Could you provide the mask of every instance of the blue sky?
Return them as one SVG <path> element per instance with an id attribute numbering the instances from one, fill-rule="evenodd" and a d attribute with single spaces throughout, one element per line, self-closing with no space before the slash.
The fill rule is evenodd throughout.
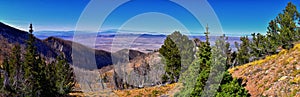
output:
<path id="1" fill-rule="evenodd" d="M 31 22 L 35 25 L 35 30 L 40 31 L 46 30 L 63 31 L 67 31 L 74 30 L 82 12 L 90 1 L 88 0 L 34 0 L 0 0 L 0 21 L 26 31 L 30 22 Z M 175 30 L 186 31 L 186 27 L 193 32 L 204 32 L 203 28 L 196 26 L 195 18 L 189 15 L 189 13 L 175 5 L 170 5 L 164 0 L 140 0 L 133 6 L 122 6 L 108 17 L 104 25 L 102 30 L 117 29 L 123 22 L 128 21 L 121 26 L 123 30 L 145 31 L 152 32 L 156 32 L 160 33 L 165 32 L 171 32 Z M 249 34 L 255 32 L 265 33 L 268 22 L 276 17 L 276 15 L 284 9 L 288 2 L 292 1 L 298 7 L 300 7 L 300 0 L 208 0 L 209 3 L 214 10 L 219 19 L 220 22 L 225 33 L 231 35 L 237 35 Z M 127 19 L 137 11 L 143 12 L 148 10 L 152 11 L 155 9 L 154 13 L 142 14 L 139 15 L 129 21 Z M 180 22 L 173 18 L 163 14 L 155 13 L 155 11 L 160 12 L 168 12 L 180 18 L 182 22 Z M 100 8 L 105 8 L 105 5 L 99 4 Z M 94 12 L 98 12 L 96 8 Z M 131 10 L 133 9 L 139 9 L 137 10 Z"/>

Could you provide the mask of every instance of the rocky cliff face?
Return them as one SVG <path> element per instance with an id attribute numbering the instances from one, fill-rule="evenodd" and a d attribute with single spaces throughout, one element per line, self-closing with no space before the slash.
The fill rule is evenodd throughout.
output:
<path id="1" fill-rule="evenodd" d="M 109 82 L 116 82 L 114 83 L 110 83 L 111 85 L 118 84 L 124 84 L 125 81 L 130 87 L 137 88 L 147 87 L 157 85 L 162 83 L 162 81 L 161 77 L 164 73 L 164 62 L 160 61 L 162 60 L 162 56 L 158 52 L 154 52 L 152 53 L 144 54 L 136 57 L 131 60 L 127 62 L 116 64 L 112 66 L 106 66 L 105 68 L 101 68 L 100 71 L 102 75 L 102 76 L 107 75 L 109 80 Z M 125 88 L 123 87 L 113 86 L 111 87 L 118 88 Z"/>

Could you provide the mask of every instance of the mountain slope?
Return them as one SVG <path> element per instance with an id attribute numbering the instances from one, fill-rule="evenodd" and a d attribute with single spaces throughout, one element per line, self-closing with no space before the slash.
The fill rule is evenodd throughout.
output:
<path id="1" fill-rule="evenodd" d="M 25 52 L 24 49 L 25 49 L 26 45 L 26 41 L 28 40 L 28 32 L 23 31 L 9 26 L 0 22 L 0 37 L 1 45 L 5 45 L 7 46 L 2 46 L 0 47 L 1 51 L 1 58 L 0 60 L 3 59 L 4 55 L 6 55 L 10 53 L 12 51 L 10 51 L 14 46 L 12 45 L 19 44 L 20 44 L 22 48 L 20 48 L 24 51 L 21 52 Z M 57 54 L 55 50 L 51 49 L 48 45 L 44 44 L 42 40 L 35 38 L 34 38 L 36 42 L 35 41 L 35 45 L 37 48 L 38 52 L 42 54 L 44 56 L 48 58 L 53 58 L 57 56 Z"/>
<path id="2" fill-rule="evenodd" d="M 132 59 L 137 56 L 144 54 L 144 53 L 138 51 L 130 50 L 123 50 L 119 52 L 112 54 L 109 52 L 101 50 L 96 50 L 74 42 L 53 37 L 50 37 L 44 40 L 41 40 L 35 37 L 34 38 L 36 42 L 35 45 L 37 48 L 38 52 L 44 56 L 48 62 L 53 60 L 58 55 L 62 53 L 66 56 L 67 60 L 72 64 L 73 63 L 72 58 L 72 51 L 76 52 L 73 52 L 79 54 L 80 58 L 75 62 L 80 62 L 78 67 L 80 68 L 91 69 L 95 69 L 100 68 L 104 66 L 111 65 L 113 64 L 112 60 L 113 58 L 118 59 L 122 58 L 123 57 L 119 57 L 124 54 L 125 51 L 129 51 L 129 59 Z M 0 22 L 0 41 L 1 45 L 0 50 L 0 61 L 11 52 L 11 50 L 16 44 L 20 44 L 21 46 L 22 53 L 25 53 L 26 43 L 26 42 L 28 38 L 28 32 L 23 31 L 9 26 L 5 24 Z M 93 54 L 91 53 L 95 52 L 95 60 L 92 59 L 94 58 L 90 58 L 86 55 Z M 97 66 L 90 66 L 89 64 L 94 61 L 96 61 Z M 72 50 L 72 46 L 74 47 L 73 50 Z"/>
<path id="3" fill-rule="evenodd" d="M 44 43 L 51 47 L 51 49 L 54 49 L 58 51 L 63 52 L 66 57 L 68 61 L 68 62 L 73 63 L 72 58 L 72 50 L 76 52 L 81 58 L 76 61 L 77 62 L 82 62 L 77 64 L 79 64 L 78 67 L 88 69 L 96 69 L 95 66 L 88 65 L 93 61 L 96 61 L 97 67 L 100 68 L 107 65 L 111 65 L 112 63 L 111 57 L 111 53 L 104 51 L 100 50 L 96 50 L 92 49 L 80 44 L 58 38 L 52 37 L 46 38 L 48 39 L 43 40 Z M 95 56 L 96 60 L 92 60 L 91 58 L 88 58 L 88 55 L 90 55 L 94 52 L 92 51 L 95 51 Z M 74 48 L 71 47 L 73 46 Z"/>
<path id="4" fill-rule="evenodd" d="M 101 68 L 105 66 L 114 64 L 112 59 L 120 60 L 123 57 L 120 57 L 126 53 L 129 53 L 129 59 L 126 60 L 130 60 L 136 57 L 145 54 L 143 53 L 138 51 L 125 49 L 123 50 L 121 50 L 115 53 L 111 53 L 103 50 L 96 50 L 74 42 L 53 37 L 50 37 L 46 39 L 43 42 L 48 45 L 53 49 L 60 51 L 62 51 L 65 55 L 69 62 L 73 63 L 72 58 L 72 50 L 76 52 L 73 53 L 77 53 L 80 58 L 75 62 L 82 62 L 80 63 L 76 63 L 80 65 L 78 67 L 89 69 L 96 69 L 95 66 L 90 66 L 87 64 L 93 64 L 90 62 L 96 61 L 97 67 L 100 68 Z M 94 60 L 87 55 L 89 55 L 93 54 L 93 50 L 95 55 L 95 60 Z M 73 49 L 72 47 L 73 45 Z"/>
<path id="5" fill-rule="evenodd" d="M 246 88 L 252 96 L 273 96 L 278 97 L 276 96 L 282 97 L 282 96 L 286 97 L 295 96 L 299 97 L 300 95 L 300 61 L 299 63 L 300 57 L 300 44 L 297 44 L 293 49 L 289 50 L 282 50 L 279 54 L 266 57 L 265 59 L 256 61 L 240 66 L 230 69 L 229 72 L 234 76 L 232 77 L 240 78 L 244 79 L 243 83 L 246 83 Z"/>

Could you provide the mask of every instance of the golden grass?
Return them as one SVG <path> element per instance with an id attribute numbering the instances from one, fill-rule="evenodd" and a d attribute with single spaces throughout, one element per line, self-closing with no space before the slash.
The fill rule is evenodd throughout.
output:
<path id="1" fill-rule="evenodd" d="M 278 58 L 279 55 L 283 55 L 287 53 L 288 51 L 284 49 L 280 52 L 280 53 L 276 55 L 277 54 L 274 55 L 268 56 L 264 59 L 259 60 L 248 63 L 243 65 L 237 66 L 228 70 L 231 74 L 235 71 L 240 69 L 244 69 L 250 66 L 261 65 L 266 62 L 270 60 L 272 60 Z M 299 46 L 300 49 L 300 45 L 296 45 Z M 292 60 L 291 58 L 290 60 Z"/>
<path id="2" fill-rule="evenodd" d="M 300 97 L 300 93 L 299 91 L 300 89 L 298 85 L 300 84 L 300 71 L 298 66 L 300 65 L 298 61 L 300 58 L 299 53 L 300 55 L 300 44 L 296 44 L 292 49 L 288 50 L 282 49 L 278 54 L 269 56 L 261 60 L 259 60 L 252 62 L 239 66 L 237 66 L 228 70 L 233 76 L 238 78 L 242 78 L 247 81 L 243 81 L 248 85 L 245 88 L 248 90 L 251 95 L 258 96 L 263 94 L 264 95 L 277 95 L 286 96 L 290 95 L 291 96 Z M 257 69 L 258 70 L 260 71 L 256 73 Z M 283 92 L 277 92 L 279 91 L 285 91 Z"/>
<path id="3" fill-rule="evenodd" d="M 114 91 L 108 90 L 105 90 L 101 91 L 88 92 L 82 93 L 84 92 L 77 92 L 69 93 L 69 96 L 74 97 L 116 97 L 118 96 L 114 93 L 112 92 Z"/>
<path id="4" fill-rule="evenodd" d="M 156 86 L 154 87 L 150 87 L 139 89 L 123 90 L 117 90 L 113 92 L 120 97 L 154 97 L 159 96 L 163 94 L 167 94 L 167 92 L 168 92 L 174 88 L 176 88 L 174 87 L 178 84 L 176 83 L 172 84 L 169 84 L 165 86 L 159 86 L 161 87 Z"/>
<path id="5" fill-rule="evenodd" d="M 247 68 L 247 67 L 256 65 L 260 65 L 269 60 L 273 58 L 274 58 L 278 57 L 275 55 L 271 55 L 273 56 L 267 56 L 265 59 L 259 60 L 242 65 L 238 66 L 237 66 L 228 70 L 231 74 L 236 70 Z"/>
<path id="6" fill-rule="evenodd" d="M 298 77 L 296 77 L 289 82 L 296 84 L 300 84 L 300 76 Z"/>
<path id="7" fill-rule="evenodd" d="M 300 44 L 296 44 L 294 47 L 294 48 L 291 49 L 293 50 L 299 50 L 300 52 Z"/>
<path id="8" fill-rule="evenodd" d="M 278 58 L 278 56 L 287 54 L 288 52 L 288 50 L 283 49 L 283 50 L 279 52 L 279 54 L 268 56 L 264 59 L 260 60 L 259 60 L 252 62 L 239 66 L 237 66 L 228 70 L 231 74 L 236 70 L 247 68 L 247 67 L 257 65 L 261 65 L 261 64 L 270 60 Z M 300 51 L 300 44 L 296 44 L 294 47 L 295 48 L 290 49 L 293 51 L 296 50 Z M 291 57 L 287 59 L 286 62 L 289 62 L 293 60 L 294 58 Z"/>

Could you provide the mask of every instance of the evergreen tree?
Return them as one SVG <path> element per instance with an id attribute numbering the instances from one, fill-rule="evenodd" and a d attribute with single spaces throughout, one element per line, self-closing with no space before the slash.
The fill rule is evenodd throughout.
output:
<path id="1" fill-rule="evenodd" d="M 194 56 L 195 54 L 195 49 L 194 51 L 195 46 L 194 42 L 191 40 L 189 40 L 189 37 L 180 33 L 179 31 L 174 31 L 176 32 L 173 32 L 170 36 L 173 42 L 175 42 L 175 43 L 179 50 L 181 59 L 178 60 L 181 60 L 181 72 L 183 72 L 187 70 L 189 65 L 192 63 L 195 58 Z"/>
<path id="2" fill-rule="evenodd" d="M 24 64 L 25 68 L 25 72 L 26 86 L 24 90 L 26 90 L 26 95 L 30 96 L 34 96 L 34 97 L 38 96 L 42 96 L 43 94 L 41 93 L 44 93 L 42 85 L 43 81 L 45 81 L 45 67 L 46 65 L 44 61 L 38 53 L 37 50 L 36 46 L 34 45 L 35 43 L 35 39 L 32 33 L 33 32 L 32 28 L 32 24 L 30 24 L 30 28 L 29 33 L 30 31 L 28 38 L 26 50 Z"/>
<path id="3" fill-rule="evenodd" d="M 4 96 L 13 96 L 13 94 L 15 94 L 12 88 L 12 84 L 11 84 L 13 76 L 12 78 L 13 68 L 13 66 L 9 65 L 9 62 L 7 58 L 6 57 L 3 61 L 3 70 L 4 70 L 3 74 L 4 72 L 3 77 L 4 75 L 3 84 Z"/>
<path id="4" fill-rule="evenodd" d="M 189 40 L 188 36 L 182 34 L 178 31 L 174 31 L 170 36 L 169 34 L 164 42 L 164 45 L 159 49 L 160 55 L 161 53 L 164 57 L 167 65 L 165 67 L 166 74 L 164 75 L 163 75 L 162 79 L 166 80 L 170 79 L 171 82 L 177 82 L 180 74 L 186 71 L 195 58 L 195 45 L 193 41 L 191 40 Z"/>
<path id="5" fill-rule="evenodd" d="M 36 75 L 37 72 L 33 70 L 37 70 L 32 68 L 36 65 L 38 65 L 36 61 L 37 56 L 36 51 L 36 49 L 34 45 L 34 39 L 32 34 L 32 30 L 33 31 L 31 27 L 33 26 L 31 24 L 30 27 L 30 33 L 28 37 L 28 41 L 26 42 L 27 44 L 26 50 L 24 63 L 25 69 L 25 79 L 27 79 L 26 82 L 26 86 L 28 87 L 24 87 L 25 89 L 23 90 L 29 90 L 27 91 L 26 91 L 26 95 L 37 96 L 38 96 L 37 93 L 38 92 L 36 88 L 37 88 L 39 87 L 35 84 L 38 84 L 35 79 Z"/>
<path id="6" fill-rule="evenodd" d="M 285 9 L 274 20 L 271 20 L 267 29 L 268 30 L 266 35 L 265 36 L 258 33 L 259 34 L 252 34 L 252 41 L 249 40 L 248 37 L 241 37 L 242 44 L 241 42 L 240 46 L 237 42 L 236 44 L 236 48 L 238 49 L 237 57 L 236 61 L 237 61 L 235 65 L 239 65 L 247 63 L 251 61 L 256 60 L 263 58 L 268 55 L 274 54 L 278 52 L 277 50 L 280 46 L 285 49 L 289 49 L 293 47 L 293 42 L 299 41 L 300 40 L 300 36 L 299 29 L 296 24 L 298 23 L 299 25 L 299 17 L 300 15 L 295 5 L 290 2 L 289 2 Z"/>
<path id="7" fill-rule="evenodd" d="M 222 82 L 221 81 L 221 85 L 218 90 L 218 91 L 215 96 L 218 97 L 250 97 L 250 95 L 247 90 L 246 90 L 238 79 L 232 78 L 232 77 L 228 71 L 227 71 L 222 75 L 224 76 Z"/>
<path id="8" fill-rule="evenodd" d="M 200 72 L 198 76 L 196 81 L 196 85 L 194 87 L 193 91 L 191 92 L 191 96 L 199 96 L 203 94 L 203 92 L 202 92 L 204 89 L 206 82 L 208 79 L 211 68 L 211 56 L 212 58 L 211 53 L 212 55 L 211 50 L 211 49 L 209 41 L 209 35 L 208 28 L 207 26 L 207 31 L 205 32 L 206 38 L 206 42 L 204 42 L 202 43 L 200 48 L 199 49 L 197 56 L 199 59 L 198 59 L 200 62 Z"/>
<path id="9" fill-rule="evenodd" d="M 267 41 L 266 45 L 267 49 L 266 47 L 268 54 L 268 55 L 275 54 L 277 49 L 281 44 L 279 40 L 280 40 L 280 37 L 278 32 L 279 28 L 277 24 L 274 20 L 271 20 L 267 29 L 268 29 L 267 32 L 267 37 L 266 35 Z"/>
<path id="10" fill-rule="evenodd" d="M 46 78 L 45 85 L 48 85 L 46 86 L 42 86 L 46 88 L 44 88 L 45 94 L 49 96 L 64 96 L 71 92 L 75 84 L 75 80 L 72 67 L 70 67 L 70 64 L 68 64 L 65 58 L 61 55 L 59 56 L 57 56 L 56 61 L 53 62 L 47 65 L 46 70 L 47 68 L 46 73 L 47 71 Z"/>
<path id="11" fill-rule="evenodd" d="M 210 74 L 211 78 L 207 83 L 208 85 L 207 87 L 208 89 L 205 94 L 206 95 L 210 96 L 225 97 L 246 97 L 250 96 L 245 88 L 242 86 L 241 81 L 236 80 L 238 79 L 233 79 L 231 75 L 227 70 L 231 67 L 232 63 L 231 61 L 230 63 L 231 58 L 230 58 L 232 55 L 231 51 L 229 47 L 230 43 L 226 42 L 228 38 L 224 37 L 226 36 L 222 36 L 216 41 L 215 46 L 212 47 L 212 69 Z"/>
<path id="12" fill-rule="evenodd" d="M 75 84 L 75 82 L 73 70 L 72 68 L 63 55 L 62 53 L 60 56 L 58 56 L 56 60 L 57 60 L 56 66 L 54 67 L 57 69 L 53 72 L 56 72 L 56 75 L 54 75 L 56 78 L 55 85 L 57 89 L 59 94 L 62 95 L 66 95 L 71 92 L 71 91 L 73 88 Z"/>
<path id="13" fill-rule="evenodd" d="M 164 58 L 163 61 L 165 61 L 165 70 L 166 74 L 164 75 L 163 75 L 162 79 L 164 79 L 164 81 L 168 81 L 166 80 L 169 79 L 169 82 L 177 82 L 177 80 L 179 77 L 181 70 L 181 58 L 179 49 L 175 42 L 172 40 L 170 35 L 168 35 L 164 42 L 164 43 L 160 49 L 159 50 L 160 54 L 165 57 Z"/>
<path id="14" fill-rule="evenodd" d="M 182 75 L 181 77 L 180 75 L 180 79 L 179 81 L 183 84 L 183 88 L 180 89 L 180 92 L 177 93 L 173 96 L 178 97 L 187 97 L 191 96 L 191 94 L 193 90 L 196 83 L 197 82 L 195 82 L 198 76 L 199 76 L 200 70 L 200 60 L 197 60 L 197 59 L 187 68 L 189 69 L 185 71 Z"/>
<path id="15" fill-rule="evenodd" d="M 231 49 L 229 48 L 230 44 L 225 40 L 229 39 L 224 35 L 217 39 L 215 44 L 216 45 L 211 48 L 208 43 L 208 41 L 204 42 L 202 42 L 198 52 L 198 58 L 190 67 L 185 73 L 186 73 L 190 74 L 193 78 L 197 77 L 196 84 L 194 79 L 190 77 L 185 77 L 180 81 L 182 81 L 184 86 L 179 93 L 175 94 L 175 96 L 182 97 L 197 97 L 201 96 L 208 97 L 216 96 L 220 97 L 231 97 L 240 96 L 245 97 L 250 96 L 245 89 L 237 79 L 233 79 L 230 74 L 226 71 L 231 65 L 234 62 L 230 61 L 235 58 L 232 57 L 234 53 L 231 53 Z M 199 68 L 200 69 L 195 69 L 195 68 Z M 195 73 L 195 72 L 199 72 L 200 73 Z"/>
<path id="16" fill-rule="evenodd" d="M 29 29 L 30 34 L 29 34 L 27 43 L 26 52 L 24 56 L 24 61 L 22 58 L 21 54 L 22 54 L 20 45 L 18 44 L 12 49 L 12 53 L 7 57 L 5 59 L 0 69 L 2 73 L 0 77 L 1 84 L 0 84 L 2 88 L 0 92 L 1 96 L 5 96 L 28 97 L 49 97 L 66 96 L 73 88 L 75 84 L 74 74 L 72 69 L 66 60 L 62 55 L 57 57 L 56 61 L 52 63 L 47 65 L 45 61 L 37 51 L 35 45 L 35 39 L 32 33 L 32 25 L 30 25 L 30 31 Z"/>
<path id="17" fill-rule="evenodd" d="M 24 67 L 22 62 L 20 61 L 22 60 L 21 57 L 21 48 L 19 44 L 16 44 L 14 48 L 12 50 L 12 55 L 11 53 L 9 64 L 14 67 L 13 70 L 14 70 L 13 72 L 13 76 L 12 87 L 14 91 L 15 91 L 17 95 L 21 96 L 25 95 L 24 92 L 23 87 L 25 87 L 24 82 L 25 82 L 24 77 Z"/>
<path id="18" fill-rule="evenodd" d="M 218 89 L 223 78 L 223 75 L 226 70 L 231 66 L 229 61 L 228 60 L 230 59 L 230 55 L 231 51 L 229 47 L 230 44 L 227 42 L 226 42 L 228 38 L 224 35 L 222 36 L 221 36 L 215 41 L 215 45 L 213 46 L 212 47 L 211 68 L 210 67 L 211 71 L 210 69 L 209 77 L 205 84 L 207 84 L 206 85 L 202 94 L 202 96 L 214 96 Z"/>
<path id="19" fill-rule="evenodd" d="M 300 39 L 299 34 L 296 30 L 297 26 L 296 25 L 297 20 L 299 20 L 299 12 L 297 10 L 296 6 L 290 2 L 289 2 L 285 9 L 284 8 L 283 13 L 281 13 L 276 17 L 275 21 L 279 28 L 278 31 L 280 35 L 279 37 L 280 39 L 280 43 L 283 47 L 288 49 L 292 48 L 292 42 L 296 41 Z"/>
<path id="20" fill-rule="evenodd" d="M 257 60 L 263 58 L 263 56 L 267 55 L 268 51 L 267 53 L 267 44 L 265 43 L 269 43 L 265 41 L 267 41 L 267 38 L 263 35 L 259 33 L 255 34 L 254 32 L 252 35 L 252 41 L 251 41 L 249 46 L 250 52 L 250 56 L 251 56 L 253 60 Z"/>
<path id="21" fill-rule="evenodd" d="M 238 52 L 237 55 L 236 60 L 236 64 L 234 65 L 240 65 L 250 62 L 250 56 L 251 58 L 250 53 L 250 41 L 248 37 L 247 36 L 245 37 L 241 37 L 240 39 L 242 43 L 239 45 L 236 41 L 235 44 L 236 47 Z"/>

